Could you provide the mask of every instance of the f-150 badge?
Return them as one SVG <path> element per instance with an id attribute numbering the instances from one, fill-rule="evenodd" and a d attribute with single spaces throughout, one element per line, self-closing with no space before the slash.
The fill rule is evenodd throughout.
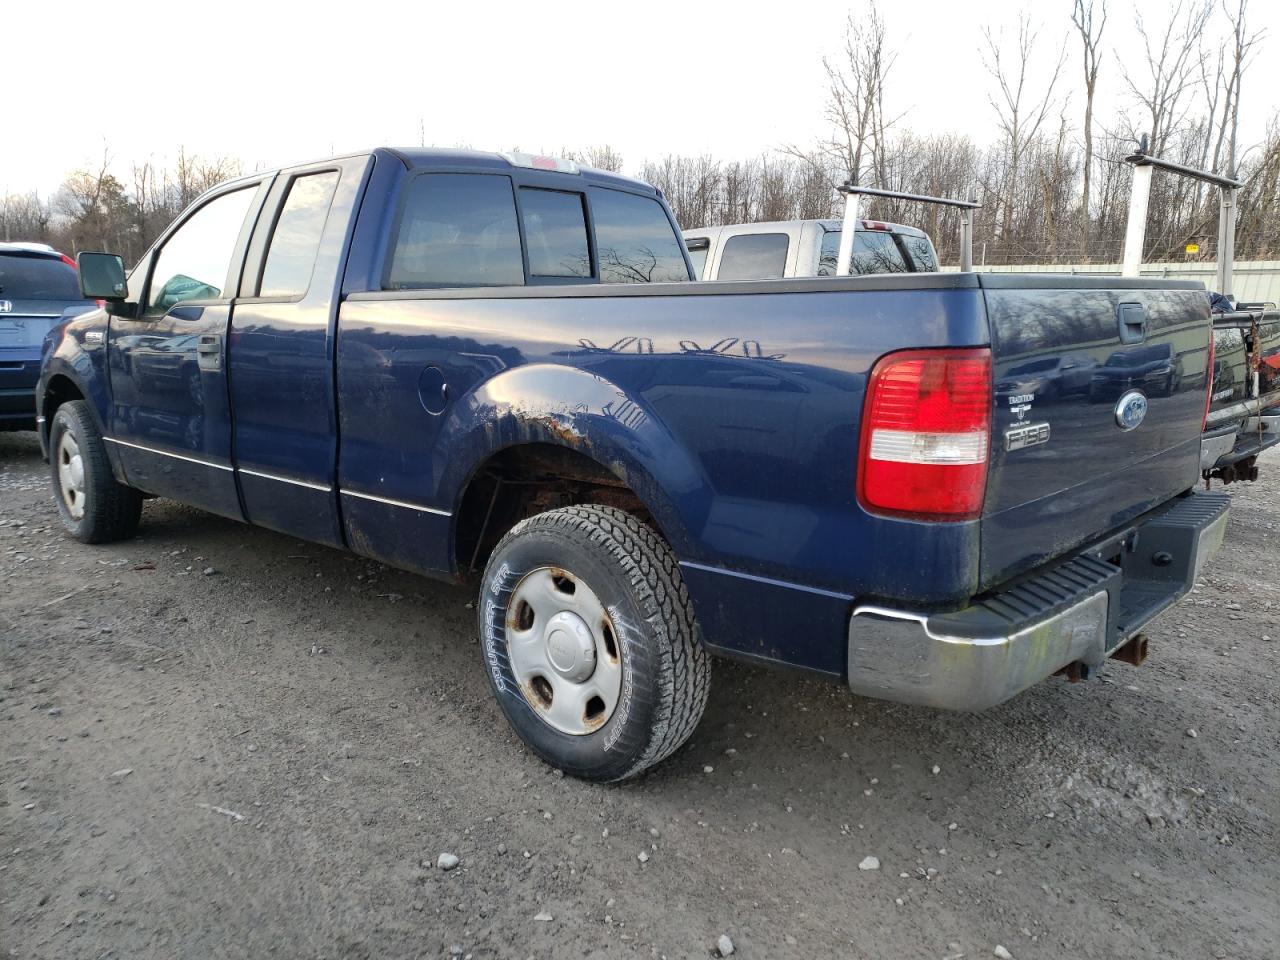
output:
<path id="1" fill-rule="evenodd" d="M 1040 423 L 1019 423 L 1006 429 L 1004 435 L 1005 451 L 1012 451 L 1047 442 L 1050 435 L 1050 424 L 1046 422 Z"/>

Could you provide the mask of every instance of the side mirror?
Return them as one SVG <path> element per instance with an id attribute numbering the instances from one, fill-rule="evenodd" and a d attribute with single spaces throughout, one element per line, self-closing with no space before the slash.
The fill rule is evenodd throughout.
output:
<path id="1" fill-rule="evenodd" d="M 127 296 L 127 283 L 123 259 L 120 256 L 101 252 L 80 252 L 77 257 L 80 289 L 83 297 L 87 299 L 99 299 L 109 301 L 124 301 Z"/>

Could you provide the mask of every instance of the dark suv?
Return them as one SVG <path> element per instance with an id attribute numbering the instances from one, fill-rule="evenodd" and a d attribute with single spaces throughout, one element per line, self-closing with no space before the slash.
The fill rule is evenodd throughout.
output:
<path id="1" fill-rule="evenodd" d="M 94 307 L 94 301 L 84 299 L 79 290 L 75 262 L 43 243 L 0 243 L 0 430 L 34 430 L 36 415 L 34 389 L 39 375 L 42 345 L 45 335 L 67 311 L 78 312 Z"/>

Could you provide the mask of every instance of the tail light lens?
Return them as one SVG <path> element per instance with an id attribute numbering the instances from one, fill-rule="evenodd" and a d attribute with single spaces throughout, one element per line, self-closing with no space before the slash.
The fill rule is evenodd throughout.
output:
<path id="1" fill-rule="evenodd" d="M 989 348 L 906 351 L 882 357 L 871 372 L 863 421 L 858 479 L 858 500 L 868 511 L 935 520 L 965 520 L 979 516 L 985 493 L 991 420 L 991 357 Z"/>

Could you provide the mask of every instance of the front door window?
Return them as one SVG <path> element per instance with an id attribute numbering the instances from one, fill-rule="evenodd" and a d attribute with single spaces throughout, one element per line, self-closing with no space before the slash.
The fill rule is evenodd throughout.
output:
<path id="1" fill-rule="evenodd" d="M 193 300 L 216 300 L 226 297 L 232 257 L 247 213 L 257 188 L 256 184 L 217 197 L 200 208 L 169 237 L 157 256 L 151 280 L 147 316 L 161 316 L 181 302 Z"/>

